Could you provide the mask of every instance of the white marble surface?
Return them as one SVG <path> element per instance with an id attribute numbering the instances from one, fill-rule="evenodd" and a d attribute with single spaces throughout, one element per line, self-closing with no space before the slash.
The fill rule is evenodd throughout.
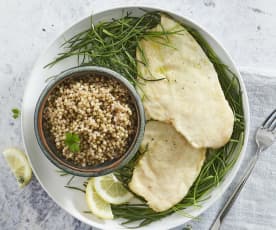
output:
<path id="1" fill-rule="evenodd" d="M 245 167 L 247 161 L 255 148 L 253 137 L 255 129 L 272 109 L 276 107 L 276 52 L 276 0 L 218 0 L 214 1 L 210 0 L 134 0 L 61 0 L 57 1 L 51 0 L 0 0 L 0 7 L 0 104 L 0 150 L 10 146 L 16 146 L 22 148 L 22 140 L 20 130 L 20 120 L 13 120 L 11 116 L 11 108 L 20 106 L 26 81 L 33 65 L 38 56 L 49 43 L 70 25 L 82 18 L 94 12 L 114 6 L 131 5 L 140 5 L 157 6 L 172 10 L 189 17 L 205 27 L 218 38 L 227 49 L 241 70 L 248 91 L 251 108 L 252 121 L 250 141 L 247 151 L 247 157 L 243 165 Z M 49 198 L 34 178 L 29 186 L 22 190 L 18 189 L 14 179 L 4 162 L 4 158 L 0 155 L 0 208 L 0 229 L 44 229 L 69 229 L 91 229 L 90 227 L 78 221 L 62 210 Z M 222 229 L 276 229 L 276 203 L 275 198 L 276 182 L 276 154 L 275 145 L 270 150 L 263 154 L 258 163 L 254 172 L 223 225 Z M 194 229 L 207 229 L 224 201 L 231 192 L 231 187 L 227 194 L 197 220 L 190 223 Z"/>

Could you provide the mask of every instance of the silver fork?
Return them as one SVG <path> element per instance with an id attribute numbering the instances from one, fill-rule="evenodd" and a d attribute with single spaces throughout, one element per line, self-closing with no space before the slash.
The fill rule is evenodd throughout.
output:
<path id="1" fill-rule="evenodd" d="M 246 170 L 244 175 L 236 187 L 233 193 L 229 198 L 223 207 L 220 211 L 210 228 L 210 230 L 216 230 L 220 229 L 221 224 L 223 220 L 225 217 L 240 193 L 251 173 L 259 157 L 260 153 L 264 151 L 273 144 L 273 143 L 276 139 L 276 108 L 267 118 L 263 123 L 257 130 L 255 140 L 256 138 L 257 148 L 258 146 L 256 153 L 253 158 L 250 162 Z"/>

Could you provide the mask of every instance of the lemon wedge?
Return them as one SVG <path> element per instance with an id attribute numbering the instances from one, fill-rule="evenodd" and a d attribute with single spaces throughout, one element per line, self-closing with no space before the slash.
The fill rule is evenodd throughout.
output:
<path id="1" fill-rule="evenodd" d="M 105 219 L 113 219 L 113 213 L 112 215 L 111 205 L 107 202 L 102 199 L 96 192 L 94 188 L 94 179 L 92 178 L 90 179 L 89 180 L 86 189 L 86 200 L 89 208 L 93 214 L 100 218 Z"/>
<path id="2" fill-rule="evenodd" d="M 21 150 L 14 148 L 8 148 L 3 151 L 3 153 L 4 157 L 8 164 L 11 170 L 16 178 L 20 188 L 22 188 L 28 184 L 30 182 L 32 174 L 32 171 L 28 161 L 25 155 Z"/>
<path id="3" fill-rule="evenodd" d="M 133 196 L 133 194 L 131 193 L 123 186 L 121 182 L 117 180 L 115 176 L 113 174 L 109 174 L 104 176 L 94 178 L 94 186 L 96 191 L 103 200 L 112 204 L 120 204 L 128 202 Z"/>

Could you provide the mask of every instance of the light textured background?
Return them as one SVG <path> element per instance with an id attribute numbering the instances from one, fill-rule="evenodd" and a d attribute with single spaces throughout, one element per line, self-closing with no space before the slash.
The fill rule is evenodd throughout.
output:
<path id="1" fill-rule="evenodd" d="M 265 116 L 276 107 L 276 51 L 276 0 L 219 0 L 215 1 L 209 0 L 134 0 L 129 1 L 117 0 L 55 0 L 0 0 L 0 148 L 1 152 L 5 147 L 14 146 L 22 148 L 22 140 L 20 130 L 20 120 L 13 120 L 11 116 L 11 108 L 20 106 L 25 84 L 32 67 L 39 54 L 45 49 L 50 42 L 69 26 L 84 17 L 94 12 L 114 6 L 131 5 L 138 5 L 159 6 L 189 17 L 204 26 L 219 39 L 229 52 L 241 70 L 248 92 L 252 115 L 250 142 L 247 150 L 246 157 L 238 176 L 225 195 L 201 216 L 198 221 L 190 221 L 194 229 L 208 229 L 217 212 L 231 192 L 234 185 L 256 148 L 253 138 L 256 127 L 260 124 Z M 54 230 L 91 229 L 91 227 L 81 223 L 59 208 L 42 189 L 34 177 L 29 186 L 22 190 L 18 189 L 15 180 L 5 164 L 2 156 L 0 156 L 0 229 L 6 230 L 15 229 Z M 236 229 L 271 230 L 276 229 L 276 154 L 275 145 L 260 157 L 259 161 L 250 179 L 223 224 L 222 229 Z"/>

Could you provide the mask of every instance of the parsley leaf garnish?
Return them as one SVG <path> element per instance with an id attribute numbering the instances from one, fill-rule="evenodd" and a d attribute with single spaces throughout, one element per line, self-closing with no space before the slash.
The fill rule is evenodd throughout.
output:
<path id="1" fill-rule="evenodd" d="M 12 115 L 14 119 L 17 119 L 20 115 L 20 110 L 18 108 L 14 108 L 10 111 L 12 111 L 13 115 Z"/>
<path id="2" fill-rule="evenodd" d="M 67 147 L 68 145 L 68 147 L 70 151 L 75 153 L 80 151 L 80 139 L 78 135 L 73 133 L 66 133 L 65 137 L 65 141 L 64 142 Z"/>

